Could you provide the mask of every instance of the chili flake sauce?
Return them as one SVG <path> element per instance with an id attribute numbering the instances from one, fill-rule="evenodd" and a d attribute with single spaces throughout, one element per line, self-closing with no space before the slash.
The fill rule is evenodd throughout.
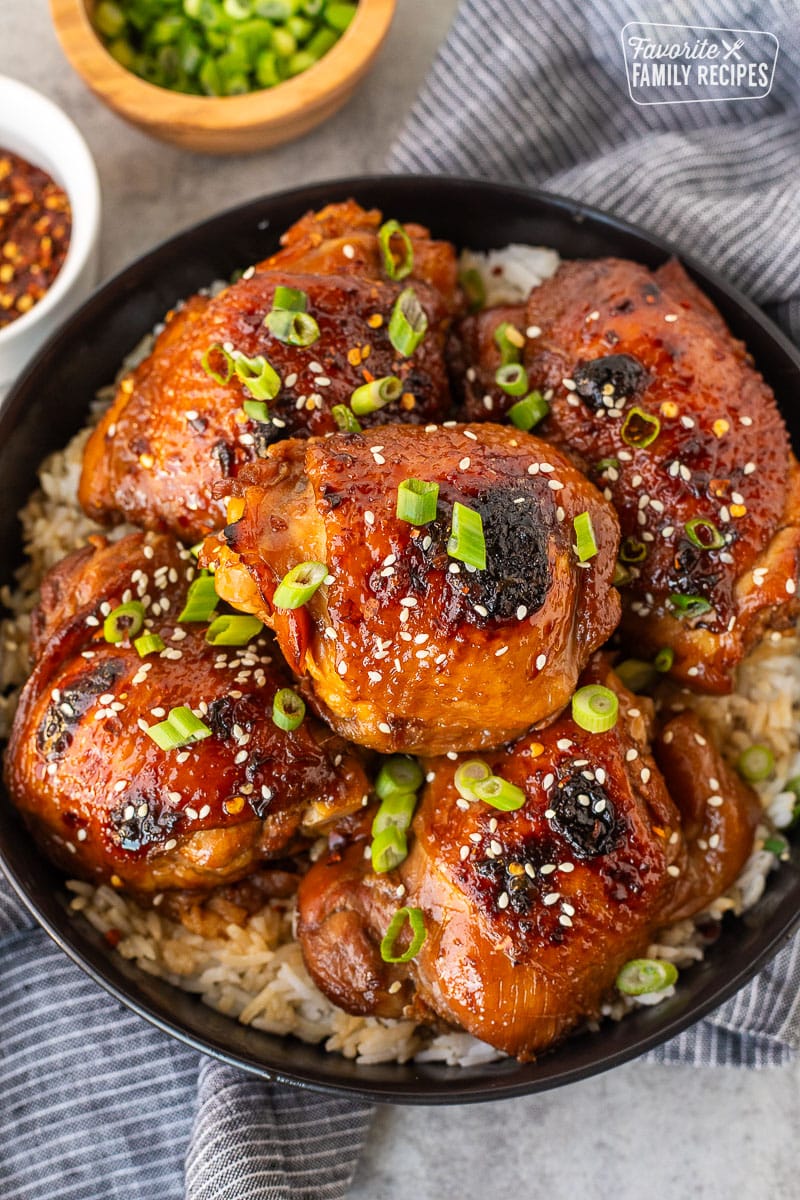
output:
<path id="1" fill-rule="evenodd" d="M 46 293 L 60 271 L 68 250 L 72 224 L 71 208 L 67 194 L 46 172 L 13 153 L 0 149 L 0 329 L 30 310 Z"/>

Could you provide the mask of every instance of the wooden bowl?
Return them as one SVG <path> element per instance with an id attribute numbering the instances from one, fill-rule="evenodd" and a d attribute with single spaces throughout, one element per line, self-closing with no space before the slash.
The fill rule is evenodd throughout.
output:
<path id="1" fill-rule="evenodd" d="M 105 48 L 88 18 L 94 0 L 49 0 L 56 32 L 68 60 L 92 91 L 116 113 L 148 134 L 190 150 L 219 154 L 247 153 L 296 139 L 335 113 L 348 99 L 372 63 L 388 31 L 397 0 L 360 0 L 351 24 L 334 47 L 307 71 L 274 87 L 234 97 L 207 97 L 182 94 L 149 84 L 118 64 Z"/>

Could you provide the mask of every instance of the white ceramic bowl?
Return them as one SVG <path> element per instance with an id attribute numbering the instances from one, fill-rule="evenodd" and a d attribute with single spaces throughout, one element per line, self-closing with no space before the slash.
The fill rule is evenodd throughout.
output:
<path id="1" fill-rule="evenodd" d="M 0 330 L 0 391 L 8 385 L 38 348 L 63 320 L 88 294 L 96 282 L 101 200 L 99 182 L 93 159 L 83 138 L 73 123 L 56 105 L 34 90 L 11 78 L 0 76 L 0 148 L 17 154 L 48 172 L 70 197 L 73 223 L 69 247 L 62 268 L 47 293 L 31 310 Z"/>

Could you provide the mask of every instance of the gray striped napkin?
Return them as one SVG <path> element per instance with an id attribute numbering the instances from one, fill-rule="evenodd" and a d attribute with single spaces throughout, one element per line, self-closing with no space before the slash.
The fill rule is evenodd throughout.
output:
<path id="1" fill-rule="evenodd" d="M 682 246 L 729 278 L 774 316 L 796 342 L 800 342 L 800 37 L 796 5 L 681 0 L 668 6 L 582 0 L 462 0 L 452 27 L 388 160 L 392 171 L 458 174 L 537 186 L 616 213 Z M 656 30 L 640 28 L 647 21 L 687 25 L 715 29 L 732 65 L 780 46 L 771 91 L 764 99 L 639 105 L 631 100 L 622 49 L 624 27 L 626 36 L 660 38 Z M 800 938 L 784 949 L 767 969 L 711 1017 L 646 1056 L 660 1062 L 761 1067 L 786 1063 L 800 1044 Z M 720 94 L 698 86 L 694 72 L 689 84 L 654 92 L 632 77 L 636 99 L 700 100 Z M 694 44 L 693 33 L 679 39 Z"/>

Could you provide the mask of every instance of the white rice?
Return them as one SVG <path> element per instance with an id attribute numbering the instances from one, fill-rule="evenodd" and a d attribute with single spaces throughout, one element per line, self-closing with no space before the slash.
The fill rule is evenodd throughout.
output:
<path id="1" fill-rule="evenodd" d="M 230 924 L 216 937 L 202 936 L 161 914 L 156 907 L 146 910 L 109 887 L 70 880 L 71 909 L 116 944 L 116 951 L 142 969 L 198 996 L 211 1007 L 244 1024 L 278 1035 L 290 1034 L 363 1063 L 416 1060 L 471 1065 L 501 1057 L 493 1048 L 457 1030 L 437 1035 L 411 1021 L 354 1017 L 337 1008 L 315 987 L 304 966 L 300 947 L 293 935 L 293 906 L 287 901 L 272 901 L 241 925 Z M 765 811 L 753 852 L 736 884 L 695 919 L 680 921 L 660 931 L 646 953 L 684 968 L 702 959 L 710 940 L 702 931 L 728 911 L 739 914 L 757 902 L 778 859 L 762 845 L 773 828 L 788 825 L 796 798 L 784 785 L 800 773 L 800 639 L 770 634 L 740 667 L 735 692 L 727 697 L 700 697 L 670 689 L 669 697 L 697 710 L 713 728 L 724 754 L 732 760 L 754 740 L 770 745 L 776 760 L 775 774 L 758 788 Z M 76 492 L 87 429 L 41 465 L 38 488 L 20 514 L 27 560 L 16 576 L 17 587 L 0 592 L 10 616 L 0 622 L 0 724 L 0 736 L 7 736 L 18 690 L 27 675 L 30 616 L 43 572 L 98 528 L 79 510 Z M 464 253 L 461 265 L 480 270 L 486 281 L 489 304 L 523 301 L 532 287 L 557 269 L 558 255 L 543 248 L 514 246 L 484 255 Z M 675 991 L 671 988 L 639 998 L 618 997 L 603 1008 L 604 1015 L 618 1019 L 638 1004 L 657 1004 Z M 122 365 L 125 372 L 149 350 L 153 339 L 146 338 Z M 98 398 L 94 419 L 108 401 L 113 388 Z M 114 532 L 119 537 L 130 528 L 125 525 Z"/>

